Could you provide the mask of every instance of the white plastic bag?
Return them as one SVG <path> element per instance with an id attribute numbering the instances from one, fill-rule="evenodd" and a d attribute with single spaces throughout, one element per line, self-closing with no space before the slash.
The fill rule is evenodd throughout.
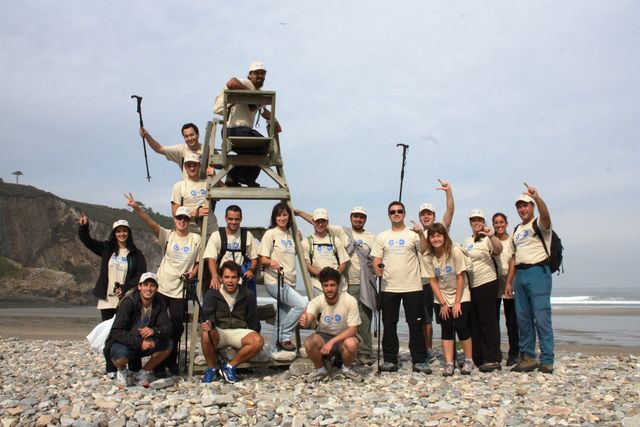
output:
<path id="1" fill-rule="evenodd" d="M 115 318 L 115 316 L 110 319 L 104 321 L 95 326 L 90 333 L 86 338 L 88 341 L 92 350 L 99 354 L 102 354 L 106 341 L 108 337 Z"/>

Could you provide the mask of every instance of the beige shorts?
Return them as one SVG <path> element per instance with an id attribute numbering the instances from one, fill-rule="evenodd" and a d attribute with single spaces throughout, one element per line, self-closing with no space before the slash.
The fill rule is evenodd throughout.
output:
<path id="1" fill-rule="evenodd" d="M 218 332 L 220 339 L 218 344 L 218 348 L 232 347 L 237 350 L 242 348 L 242 339 L 249 334 L 256 331 L 249 329 L 221 329 L 216 327 L 216 331 Z"/>

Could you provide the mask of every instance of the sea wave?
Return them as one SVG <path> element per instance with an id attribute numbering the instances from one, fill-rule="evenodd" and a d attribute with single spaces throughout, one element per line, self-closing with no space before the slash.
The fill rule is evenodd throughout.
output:
<path id="1" fill-rule="evenodd" d="M 640 300 L 628 299 L 618 297 L 586 296 L 572 296 L 570 297 L 551 297 L 551 301 L 552 305 L 596 305 L 609 306 L 614 305 L 635 306 L 640 305 Z"/>

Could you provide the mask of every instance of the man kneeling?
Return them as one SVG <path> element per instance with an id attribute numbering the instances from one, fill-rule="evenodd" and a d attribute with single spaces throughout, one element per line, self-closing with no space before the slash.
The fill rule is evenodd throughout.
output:
<path id="1" fill-rule="evenodd" d="M 359 375 L 350 368 L 356 356 L 359 345 L 359 339 L 357 335 L 357 328 L 361 321 L 359 313 L 357 300 L 346 292 L 339 292 L 341 276 L 338 271 L 330 267 L 325 267 L 320 272 L 318 277 L 322 287 L 323 294 L 314 298 L 306 308 L 306 312 L 301 315 L 299 323 L 304 328 L 309 327 L 319 314 L 319 323 L 315 333 L 305 339 L 304 345 L 308 356 L 314 364 L 315 370 L 310 373 L 308 379 L 312 381 L 320 380 L 328 376 L 328 372 L 323 364 L 323 358 L 335 357 L 337 363 L 342 362 L 342 373 L 346 378 L 361 379 Z"/>
<path id="2" fill-rule="evenodd" d="M 217 349 L 232 347 L 238 351 L 235 357 L 221 367 L 221 373 L 227 382 L 235 382 L 237 378 L 236 367 L 240 364 L 249 360 L 260 352 L 264 344 L 264 339 L 257 331 L 259 325 L 256 315 L 256 296 L 244 286 L 239 286 L 239 281 L 242 276 L 240 267 L 234 261 L 227 261 L 220 266 L 219 276 L 223 285 L 218 289 L 209 288 L 204 296 L 203 314 L 204 320 L 201 324 L 202 333 L 201 338 L 201 344 L 208 367 L 204 374 L 202 382 L 209 383 L 215 379 L 217 366 L 216 359 Z"/>
<path id="3" fill-rule="evenodd" d="M 113 364 L 117 367 L 116 384 L 119 388 L 127 387 L 128 370 L 127 365 L 130 359 L 138 360 L 142 357 L 151 356 L 147 362 L 135 376 L 135 383 L 144 387 L 149 387 L 150 371 L 167 358 L 171 351 L 172 345 L 171 335 L 172 329 L 166 306 L 157 296 L 158 283 L 155 273 L 146 272 L 141 277 L 137 289 L 131 293 L 127 293 L 118 306 L 114 322 L 106 345 L 110 347 L 110 352 Z"/>

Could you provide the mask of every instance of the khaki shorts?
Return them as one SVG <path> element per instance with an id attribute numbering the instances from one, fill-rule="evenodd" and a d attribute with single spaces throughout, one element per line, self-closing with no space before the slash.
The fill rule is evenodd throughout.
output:
<path id="1" fill-rule="evenodd" d="M 216 331 L 218 332 L 220 339 L 218 346 L 218 348 L 232 347 L 237 350 L 243 347 L 242 346 L 241 342 L 244 337 L 251 333 L 256 331 L 249 329 L 221 329 L 216 327 Z"/>

